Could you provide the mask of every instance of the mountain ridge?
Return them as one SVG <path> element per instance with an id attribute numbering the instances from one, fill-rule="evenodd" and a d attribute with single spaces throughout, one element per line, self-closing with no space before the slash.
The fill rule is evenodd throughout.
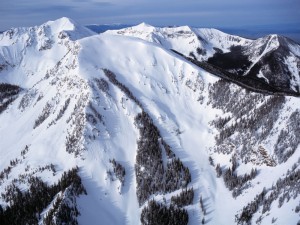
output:
<path id="1" fill-rule="evenodd" d="M 187 27 L 165 28 L 156 28 L 147 26 L 147 30 L 142 24 L 134 27 L 121 29 L 120 31 L 106 31 L 114 34 L 138 37 L 151 42 L 155 42 L 169 49 L 172 49 L 194 60 L 207 63 L 220 69 L 225 73 L 230 73 L 233 75 L 246 76 L 254 81 L 249 84 L 255 88 L 255 80 L 260 79 L 267 85 L 273 86 L 274 91 L 291 93 L 296 95 L 299 94 L 299 50 L 300 48 L 298 44 L 284 37 L 276 35 L 270 35 L 254 40 L 246 39 L 233 35 L 229 35 L 215 29 L 209 29 L 205 28 L 195 29 Z"/>
<path id="2" fill-rule="evenodd" d="M 263 224 L 269 224 L 273 221 L 278 224 L 297 223 L 299 216 L 298 204 L 299 200 L 298 175 L 300 166 L 299 99 L 291 96 L 278 96 L 253 92 L 224 80 L 197 66 L 158 43 L 152 43 L 144 40 L 107 33 L 87 36 L 85 30 L 74 38 L 62 35 L 63 28 L 49 34 L 43 26 L 28 29 L 29 34 L 34 34 L 30 45 L 26 45 L 26 31 L 21 39 L 15 34 L 9 40 L 9 33 L 0 36 L 0 56 L 15 66 L 6 65 L 0 72 L 0 83 L 16 84 L 22 88 L 5 85 L 0 89 L 1 105 L 9 100 L 0 116 L 0 153 L 1 157 L 0 170 L 0 219 L 9 219 L 9 208 L 20 204 L 17 197 L 30 196 L 28 203 L 35 202 L 40 195 L 32 191 L 34 186 L 43 191 L 42 195 L 51 197 L 21 220 L 25 224 L 27 218 L 31 217 L 31 224 L 64 223 L 92 224 L 98 221 L 108 224 L 151 224 L 151 215 L 164 224 L 163 216 L 182 224 L 239 224 L 259 221 Z M 44 34 L 52 44 L 40 50 L 44 42 Z M 182 215 L 182 222 L 173 214 Z M 57 21 L 59 27 L 66 18 Z M 65 183 L 58 188 L 57 183 Z M 292 177 L 295 182 L 288 181 Z"/>

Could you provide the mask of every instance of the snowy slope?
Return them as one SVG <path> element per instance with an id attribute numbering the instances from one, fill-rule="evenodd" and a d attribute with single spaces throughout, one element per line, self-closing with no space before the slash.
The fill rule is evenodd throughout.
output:
<path id="1" fill-rule="evenodd" d="M 78 165 L 78 174 L 87 193 L 72 197 L 72 186 L 56 194 L 39 215 L 39 225 L 49 215 L 59 197 L 76 205 L 80 215 L 76 216 L 79 224 L 126 224 L 140 224 L 141 212 L 148 206 L 147 202 L 139 202 L 136 166 L 141 131 L 135 119 L 143 111 L 149 116 L 160 133 L 159 144 L 164 140 L 192 175 L 187 187 L 194 190 L 193 202 L 183 207 L 189 214 L 189 224 L 199 224 L 202 220 L 207 224 L 237 224 L 236 215 L 266 187 L 270 195 L 272 186 L 290 170 L 299 171 L 299 124 L 293 125 L 299 113 L 299 98 L 285 97 L 277 101 L 270 96 L 249 92 L 233 84 L 223 82 L 217 77 L 196 66 L 169 50 L 174 48 L 188 54 L 190 50 L 200 47 L 207 50 L 207 54 L 214 54 L 214 47 L 229 49 L 231 45 L 250 42 L 250 40 L 229 36 L 215 30 L 207 29 L 193 30 L 189 27 L 175 28 L 156 28 L 143 24 L 127 30 L 135 30 L 130 37 L 116 35 L 112 32 L 96 35 L 66 17 L 37 27 L 13 29 L 0 35 L 0 57 L 1 61 L 0 82 L 17 85 L 22 88 L 16 97 L 0 115 L 0 171 L 5 173 L 0 180 L 0 192 L 4 194 L 12 182 L 24 192 L 30 189 L 29 176 L 37 176 L 49 185 L 53 185 L 61 179 L 63 173 Z M 294 184 L 289 184 L 295 194 L 278 209 L 278 200 L 285 194 L 282 189 L 268 212 L 263 214 L 259 211 L 253 213 L 253 223 L 262 215 L 262 224 L 270 224 L 272 219 L 276 220 L 275 224 L 296 224 L 299 219 L 299 212 L 294 212 L 299 200 L 298 192 Z M 217 177 L 215 168 L 219 163 L 224 173 L 231 165 L 234 154 L 239 164 L 234 172 L 238 175 L 250 173 L 252 168 L 258 169 L 258 174 L 240 187 L 241 193 L 234 197 L 221 177 Z M 173 197 L 181 192 L 180 188 L 168 192 L 160 191 L 152 194 L 148 197 L 169 206 Z M 258 120 L 273 100 L 279 106 L 265 115 L 270 124 L 262 122 L 255 127 L 250 126 L 252 117 L 257 115 Z M 120 179 L 114 170 L 113 159 L 125 170 L 124 180 Z M 162 149 L 162 160 L 166 168 L 168 161 L 167 151 Z M 0 203 L 3 208 L 13 204 L 1 196 Z M 278 139 L 280 135 L 292 143 L 290 147 Z M 245 131 L 241 133 L 239 125 L 230 128 L 232 124 L 243 124 Z M 247 106 L 250 110 L 235 112 L 234 108 L 241 109 Z M 220 126 L 216 125 L 221 117 L 226 121 Z M 201 208 L 199 203 L 201 197 L 205 205 Z M 57 221 L 58 214 L 54 214 L 53 221 Z M 251 144 L 243 142 L 251 139 Z M 110 78 L 108 71 L 115 76 Z M 225 134 L 222 139 L 218 138 L 221 134 Z M 18 163 L 10 163 L 11 159 Z"/>
<path id="2" fill-rule="evenodd" d="M 188 26 L 174 27 L 168 27 L 162 28 L 156 27 L 143 23 L 139 24 L 139 25 L 118 30 L 110 30 L 105 33 L 129 36 L 140 38 L 147 41 L 157 43 L 168 49 L 173 49 L 187 56 L 192 53 L 200 60 L 206 60 L 210 57 L 216 52 L 216 48 L 220 49 L 223 51 L 228 52 L 230 47 L 233 45 L 242 45 L 251 43 L 252 41 L 247 39 L 232 35 L 227 34 L 215 29 L 205 28 L 192 28 Z M 197 48 L 200 53 L 201 54 L 197 54 Z"/>
<path id="3" fill-rule="evenodd" d="M 261 81 L 280 91 L 293 92 L 299 93 L 300 88 L 299 77 L 299 63 L 300 57 L 299 53 L 300 47 L 297 43 L 287 38 L 275 34 L 266 36 L 256 40 L 252 40 L 224 33 L 216 29 L 200 28 L 191 28 L 187 26 L 180 27 L 162 28 L 153 27 L 144 23 L 139 25 L 118 30 L 107 31 L 107 33 L 136 37 L 151 42 L 157 43 L 168 49 L 172 49 L 182 54 L 195 60 L 208 63 L 234 75 L 246 76 L 254 80 L 261 79 Z"/>

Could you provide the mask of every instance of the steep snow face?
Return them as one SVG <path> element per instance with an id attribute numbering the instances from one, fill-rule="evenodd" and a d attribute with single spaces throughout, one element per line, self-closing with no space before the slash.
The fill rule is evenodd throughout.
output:
<path id="1" fill-rule="evenodd" d="M 211 171 L 206 160 L 207 156 L 204 151 L 194 151 L 195 146 L 205 142 L 208 144 L 213 142 L 208 133 L 208 121 L 214 113 L 206 117 L 202 116 L 200 112 L 211 109 L 204 104 L 207 100 L 207 93 L 208 83 L 216 80 L 216 78 L 178 58 L 173 54 L 158 46 L 135 39 L 104 34 L 79 41 L 82 47 L 79 56 L 80 65 L 84 65 L 84 74 L 89 79 L 102 78 L 107 80 L 103 73 L 102 68 L 108 68 L 116 74 L 118 80 L 128 88 L 141 104 L 143 108 L 151 117 L 165 140 L 172 148 L 175 154 L 180 157 L 183 163 L 190 167 L 189 159 L 194 158 L 202 162 L 193 169 L 192 176 L 197 179 L 198 173 L 202 174 L 201 168 L 206 168 Z M 104 190 L 125 214 L 129 224 L 139 223 L 138 206 L 136 198 L 134 167 L 137 148 L 136 143 L 138 139 L 137 129 L 134 125 L 134 118 L 141 109 L 139 106 L 133 112 L 131 100 L 123 93 L 112 91 L 107 92 L 111 99 L 118 95 L 116 106 L 110 104 L 101 97 L 97 102 L 100 114 L 104 115 L 106 126 L 109 133 L 108 145 L 103 141 L 96 141 L 101 149 L 107 149 L 108 153 L 89 152 L 93 164 L 94 154 L 105 154 L 99 158 L 113 157 L 118 161 L 125 165 L 128 172 L 121 195 L 112 193 L 110 183 L 105 182 L 105 176 L 103 175 Z M 203 194 L 211 196 L 211 189 L 215 189 L 210 173 L 203 173 L 201 181 L 196 182 L 192 181 L 195 192 L 199 197 L 200 189 Z M 159 201 L 164 197 L 170 202 L 171 194 L 164 195 L 162 193 L 155 197 Z M 93 177 L 102 171 L 97 172 L 93 169 L 86 173 Z M 197 220 L 198 213 L 190 217 L 194 224 Z M 197 203 L 193 206 L 190 206 L 190 210 L 197 209 Z M 93 52 L 93 59 L 86 57 Z M 78 219 L 89 217 L 84 214 Z M 111 57 L 103 57 L 104 52 Z M 196 133 L 202 134 L 195 138 Z M 99 207 L 104 203 L 99 202 Z M 91 47 L 97 45 L 96 49 Z M 110 84 L 110 89 L 114 87 Z"/>
<path id="2" fill-rule="evenodd" d="M 244 71 L 243 75 L 250 77 L 259 77 L 259 75 L 263 75 L 264 79 L 266 78 L 267 82 L 271 85 L 279 89 L 291 91 L 299 94 L 300 88 L 300 84 L 298 81 L 299 77 L 299 64 L 300 62 L 299 51 L 300 46 L 287 38 L 276 35 L 269 35 L 269 36 L 255 40 L 252 45 L 244 48 L 244 53 L 249 56 L 251 63 L 249 67 Z"/>
<path id="3" fill-rule="evenodd" d="M 246 49 L 250 52 L 247 53 L 250 55 L 250 60 L 255 63 L 259 61 L 259 59 L 271 51 L 273 51 L 277 49 L 280 45 L 277 35 L 269 35 L 269 36 L 257 39 L 258 40 L 253 41 L 249 47 Z"/>
<path id="4" fill-rule="evenodd" d="M 69 155 L 63 146 L 68 132 L 72 132 L 75 129 L 71 122 L 75 119 L 79 119 L 79 110 L 82 114 L 89 94 L 87 83 L 79 75 L 76 69 L 78 66 L 76 59 L 79 46 L 69 40 L 61 40 L 54 36 L 51 43 L 51 47 L 41 50 L 37 49 L 42 42 L 38 39 L 39 35 L 45 37 L 53 37 L 48 26 L 49 33 L 44 30 L 47 25 L 42 26 L 33 28 L 15 29 L 14 39 L 16 43 L 6 47 L 6 52 L 11 53 L 2 55 L 5 58 L 15 52 L 15 57 L 6 58 L 11 61 L 13 65 L 8 65 L 1 73 L 1 82 L 6 82 L 19 85 L 23 90 L 13 104 L 1 115 L 3 120 L 1 127 L 1 155 L 3 159 L 2 168 L 6 167 L 9 161 L 13 159 L 13 155 L 18 156 L 25 146 L 29 146 L 28 158 L 24 159 L 17 173 L 25 171 L 25 167 L 32 168 L 28 171 L 33 171 L 37 168 L 45 164 L 52 162 L 57 162 L 58 170 L 64 171 L 66 169 L 76 165 L 75 160 L 70 157 L 68 161 L 64 161 Z M 62 19 L 51 23 L 54 27 L 61 27 L 60 23 L 66 19 Z M 32 45 L 27 45 L 26 37 L 32 40 Z M 71 108 L 75 107 L 76 104 L 78 112 L 72 112 Z M 70 118 L 67 118 L 63 111 L 68 111 Z M 42 34 L 37 34 L 42 30 Z M 65 120 L 69 120 L 66 124 Z M 52 182 L 51 178 L 48 182 Z"/>
<path id="5" fill-rule="evenodd" d="M 249 42 L 243 39 L 225 37 L 223 33 L 210 29 L 197 30 L 197 36 L 190 27 L 172 28 L 157 28 L 144 24 L 137 26 L 135 32 L 145 36 L 141 39 L 107 33 L 96 35 L 88 32 L 70 19 L 63 18 L 34 28 L 18 28 L 10 40 L 6 33 L 0 39 L 0 62 L 4 65 L 0 73 L 0 82 L 16 84 L 22 88 L 19 92 L 0 86 L 0 144 L 0 193 L 7 193 L 12 183 L 24 192 L 30 190 L 32 177 L 39 177 L 49 185 L 53 185 L 60 180 L 64 172 L 78 166 L 78 171 L 87 195 L 73 196 L 74 184 L 58 192 L 42 211 L 36 213 L 39 224 L 44 224 L 50 214 L 52 222 L 59 221 L 59 213 L 52 215 L 65 202 L 72 208 L 76 207 L 81 215 L 73 214 L 79 224 L 94 224 L 96 220 L 106 224 L 141 224 L 140 219 L 149 205 L 147 201 L 140 201 L 136 194 L 146 192 L 146 200 L 152 199 L 166 206 L 174 204 L 174 198 L 182 192 L 179 187 L 150 192 L 153 187 L 142 186 L 146 190 L 140 190 L 140 179 L 155 185 L 155 179 L 161 176 L 152 172 L 172 173 L 168 180 L 180 179 L 187 167 L 192 179 L 187 183 L 187 190 L 193 190 L 192 201 L 180 207 L 188 211 L 189 224 L 209 223 L 214 224 L 231 224 L 261 221 L 261 225 L 275 222 L 279 224 L 297 223 L 299 216 L 299 159 L 300 155 L 299 98 L 269 96 L 251 92 L 222 80 L 180 57 L 158 41 L 164 41 L 172 46 L 180 39 L 190 48 L 188 42 L 199 35 L 208 41 L 212 34 L 218 34 L 225 49 L 234 43 Z M 154 136 L 156 143 L 149 143 L 149 151 L 159 151 L 145 160 L 140 154 L 142 142 Z M 262 193 L 264 186 L 266 203 L 257 201 L 248 211 L 242 209 L 255 199 L 256 195 Z M 51 47 L 39 50 L 44 42 L 39 37 L 38 30 L 42 30 L 42 37 L 49 37 Z M 157 159 L 157 154 L 159 159 L 156 165 L 162 166 L 162 170 L 150 169 L 144 165 Z M 136 118 L 142 113 L 152 128 L 144 127 Z M 0 204 L 3 208 L 14 203 L 1 195 Z M 137 166 L 137 158 L 146 161 Z M 11 97 L 8 105 L 1 104 Z M 28 36 L 34 40 L 27 45 Z M 179 168 L 170 171 L 172 165 Z M 151 135 L 147 137 L 147 129 Z"/>
<path id="6" fill-rule="evenodd" d="M 200 29 L 194 29 L 195 34 L 196 33 L 206 41 L 209 43 L 211 43 L 212 47 L 218 48 L 226 52 L 226 49 L 228 52 L 231 46 L 243 45 L 247 45 L 253 42 L 252 41 L 252 40 L 240 37 L 233 35 L 227 34 L 216 29 L 202 28 L 198 28 Z"/>

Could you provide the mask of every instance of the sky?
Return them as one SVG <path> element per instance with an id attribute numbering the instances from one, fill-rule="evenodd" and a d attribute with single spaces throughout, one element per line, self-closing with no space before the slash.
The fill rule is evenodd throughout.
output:
<path id="1" fill-rule="evenodd" d="M 6 30 L 12 27 L 30 26 L 39 25 L 47 21 L 57 19 L 64 16 L 70 18 L 83 25 L 92 24 L 110 24 L 114 23 L 131 24 L 137 24 L 145 22 L 155 26 L 188 25 L 195 27 L 206 27 L 221 28 L 231 30 L 246 30 L 251 31 L 260 30 L 261 32 L 278 33 L 282 32 L 291 33 L 300 33 L 300 0 L 84 0 L 0 0 L 0 30 Z"/>

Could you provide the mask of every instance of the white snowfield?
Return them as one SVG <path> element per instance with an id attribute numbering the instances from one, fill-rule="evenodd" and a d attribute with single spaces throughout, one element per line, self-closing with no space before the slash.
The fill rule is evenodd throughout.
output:
<path id="1" fill-rule="evenodd" d="M 143 23 L 136 26 L 122 29 L 120 30 L 109 30 L 104 33 L 126 36 L 136 37 L 147 41 L 156 43 L 168 49 L 173 49 L 183 54 L 188 56 L 190 52 L 194 52 L 198 48 L 206 50 L 206 54 L 200 55 L 198 59 L 203 60 L 207 59 L 215 53 L 215 48 L 219 48 L 227 52 L 232 45 L 242 44 L 244 45 L 249 44 L 253 41 L 251 40 L 232 35 L 229 35 L 218 30 L 209 28 L 192 28 L 188 26 L 174 27 L 170 27 L 160 28 Z"/>
<path id="2" fill-rule="evenodd" d="M 147 202 L 140 207 L 136 195 L 136 186 L 135 165 L 139 132 L 134 120 L 138 113 L 142 112 L 142 108 L 115 85 L 109 81 L 103 70 L 108 69 L 116 75 L 116 79 L 129 89 L 152 119 L 166 142 L 170 145 L 176 155 L 191 172 L 192 180 L 187 187 L 193 187 L 195 194 L 193 203 L 185 207 L 189 215 L 189 225 L 201 224 L 202 219 L 205 215 L 205 224 L 220 225 L 237 224 L 235 216 L 265 188 L 268 189 L 296 163 L 299 170 L 300 146 L 286 162 L 273 167 L 241 162 L 237 172 L 241 174 L 249 173 L 254 166 L 259 172 L 242 194 L 235 198 L 226 187 L 222 178 L 217 178 L 215 168 L 209 163 L 209 155 L 213 158 L 215 166 L 218 162 L 225 168 L 231 166 L 231 154 L 216 153 L 212 149 L 216 145 L 215 136 L 219 131 L 210 123 L 217 117 L 226 116 L 221 109 L 213 108 L 209 96 L 210 87 L 220 79 L 199 68 L 171 51 L 173 49 L 187 55 L 198 47 L 206 49 L 207 53 L 203 59 L 213 55 L 216 47 L 225 50 L 236 43 L 250 45 L 254 41 L 234 36 L 228 35 L 214 29 L 192 29 L 188 27 L 166 28 L 157 28 L 144 24 L 116 31 L 109 31 L 102 34 L 96 34 L 68 18 L 62 18 L 36 27 L 26 28 L 15 28 L 0 34 L 0 69 L 0 83 L 18 84 L 22 89 L 19 95 L 0 116 L 0 171 L 4 170 L 9 164 L 11 160 L 20 159 L 9 175 L 0 182 L 0 193 L 19 176 L 32 173 L 49 184 L 53 184 L 59 180 L 63 172 L 76 166 L 88 195 L 80 195 L 77 199 L 77 206 L 80 213 L 78 223 L 83 225 L 100 224 L 110 225 L 123 224 L 140 224 L 140 215 Z M 273 223 L 279 225 L 296 224 L 300 218 L 295 209 L 300 201 L 299 197 L 290 200 L 278 209 L 278 199 L 272 203 L 270 211 L 264 214 L 260 224 L 269 225 Z M 284 128 L 289 116 L 300 107 L 300 98 L 287 97 L 279 118 L 275 123 L 277 127 L 264 143 L 256 143 L 253 148 L 263 145 L 270 156 L 272 156 L 280 129 Z M 112 169 L 112 158 L 124 166 L 126 172 L 124 186 L 118 179 L 114 179 L 108 174 Z M 171 193 L 159 193 L 150 197 L 160 202 L 165 198 L 168 206 L 172 195 L 179 194 L 179 190 Z M 77 154 L 66 151 L 66 140 L 71 135 L 79 138 L 73 146 Z M 94 113 L 90 105 L 102 116 L 102 120 L 94 123 L 87 119 L 87 115 Z M 55 174 L 48 170 L 40 171 L 36 169 L 53 163 L 56 170 Z M 98 87 L 95 79 L 108 82 L 108 88 L 104 90 Z M 206 209 L 206 216 L 201 210 L 198 203 L 201 195 Z M 22 191 L 27 191 L 28 183 L 16 182 Z M 260 215 L 261 207 L 251 220 L 253 225 Z M 62 116 L 57 116 L 68 100 L 69 104 Z M 43 211 L 39 224 L 43 224 L 43 218 L 52 205 Z M 0 203 L 4 209 L 9 204 L 0 197 Z M 21 153 L 26 145 L 30 148 L 23 158 Z M 43 113 L 47 114 L 40 124 L 36 122 Z M 299 72 L 297 65 L 293 65 L 294 70 Z M 270 48 L 275 48 L 275 44 L 270 43 Z M 291 59 L 287 59 L 287 63 L 293 63 Z M 232 84 L 232 88 L 240 88 Z"/>
<path id="3" fill-rule="evenodd" d="M 290 78 L 290 86 L 295 92 L 300 85 L 299 78 L 300 45 L 286 38 L 273 34 L 254 40 L 224 33 L 218 30 L 209 28 L 193 28 L 188 26 L 174 27 L 154 27 L 147 24 L 143 23 L 136 26 L 125 28 L 118 30 L 108 30 L 105 33 L 139 38 L 162 46 L 166 49 L 174 50 L 184 55 L 198 60 L 199 61 L 205 61 L 217 52 L 221 52 L 226 53 L 230 52 L 232 47 L 237 47 L 242 46 L 244 54 L 246 54 L 250 63 L 248 69 L 244 71 L 243 76 L 245 76 L 255 67 L 260 64 L 260 60 L 269 55 L 274 51 L 280 48 L 281 45 L 285 45 L 289 52 L 288 56 L 284 57 L 287 62 L 283 62 L 287 67 L 288 72 L 292 74 Z M 264 73 L 268 73 L 268 68 L 263 68 L 255 75 L 259 78 L 265 79 L 268 84 L 270 82 L 265 78 Z"/>

